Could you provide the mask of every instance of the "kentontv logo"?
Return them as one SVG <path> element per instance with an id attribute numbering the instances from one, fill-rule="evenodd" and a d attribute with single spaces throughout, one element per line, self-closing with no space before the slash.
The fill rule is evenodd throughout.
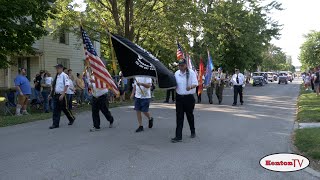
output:
<path id="1" fill-rule="evenodd" d="M 268 170 L 280 172 L 289 172 L 298 171 L 303 169 L 309 166 L 310 161 L 306 158 L 300 155 L 287 153 L 280 153 L 276 154 L 272 154 L 265 157 L 260 160 L 260 165 L 264 168 Z"/>

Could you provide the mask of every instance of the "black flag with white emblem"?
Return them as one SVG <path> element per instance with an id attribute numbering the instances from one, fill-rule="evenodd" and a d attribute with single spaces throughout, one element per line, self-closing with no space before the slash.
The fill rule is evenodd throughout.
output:
<path id="1" fill-rule="evenodd" d="M 176 87 L 176 81 L 174 75 L 174 73 L 169 70 L 155 57 L 150 53 L 141 47 L 122 37 L 117 35 L 112 35 L 112 42 L 118 61 L 119 65 L 124 77 L 147 76 L 158 79 L 157 80 L 160 88 L 165 88 L 167 89 Z"/>

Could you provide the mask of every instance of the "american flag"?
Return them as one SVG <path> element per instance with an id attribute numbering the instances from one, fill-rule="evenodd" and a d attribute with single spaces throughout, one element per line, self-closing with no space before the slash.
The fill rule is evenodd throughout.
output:
<path id="1" fill-rule="evenodd" d="M 105 65 L 97 54 L 96 50 L 95 50 L 91 41 L 85 30 L 81 27 L 81 31 L 83 40 L 84 47 L 86 59 L 89 63 L 92 71 L 95 78 L 95 83 L 97 88 L 107 88 L 112 90 L 115 94 L 119 94 L 119 91 L 117 87 L 107 69 Z"/>
<path id="2" fill-rule="evenodd" d="M 181 46 L 178 41 L 177 43 L 177 47 L 178 45 L 177 52 L 177 60 L 183 59 L 184 58 L 184 54 Z"/>

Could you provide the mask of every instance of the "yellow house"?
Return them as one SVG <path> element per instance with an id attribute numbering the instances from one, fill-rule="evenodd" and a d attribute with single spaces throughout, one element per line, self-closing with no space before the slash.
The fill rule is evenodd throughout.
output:
<path id="1" fill-rule="evenodd" d="M 14 81 L 15 77 L 18 73 L 18 68 L 22 67 L 27 68 L 27 76 L 33 86 L 33 79 L 40 70 L 46 70 L 50 72 L 54 77 L 55 73 L 55 69 L 53 66 L 57 64 L 62 64 L 66 67 L 72 69 L 74 74 L 83 72 L 84 64 L 84 52 L 82 42 L 82 40 L 72 33 L 62 33 L 59 38 L 54 38 L 51 35 L 45 36 L 34 43 L 33 47 L 35 50 L 35 55 L 29 55 L 9 57 L 15 64 L 10 67 L 6 69 L 0 69 L 0 88 L 3 89 L 10 88 L 14 86 Z M 98 55 L 100 56 L 100 43 L 94 41 L 94 45 Z"/>

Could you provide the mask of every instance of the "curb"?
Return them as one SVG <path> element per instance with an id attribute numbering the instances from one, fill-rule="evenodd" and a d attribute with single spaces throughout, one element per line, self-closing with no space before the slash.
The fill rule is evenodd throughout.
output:
<path id="1" fill-rule="evenodd" d="M 315 170 L 310 167 L 308 167 L 303 170 L 304 171 L 310 174 L 315 177 L 320 178 L 320 172 L 319 172 Z M 289 147 L 288 148 L 290 153 L 296 153 L 295 148 L 296 150 L 296 148 L 293 143 L 293 138 L 291 138 L 289 145 Z M 293 129 L 294 131 L 291 137 L 293 137 L 295 130 L 299 129 L 299 123 L 295 121 Z"/>

